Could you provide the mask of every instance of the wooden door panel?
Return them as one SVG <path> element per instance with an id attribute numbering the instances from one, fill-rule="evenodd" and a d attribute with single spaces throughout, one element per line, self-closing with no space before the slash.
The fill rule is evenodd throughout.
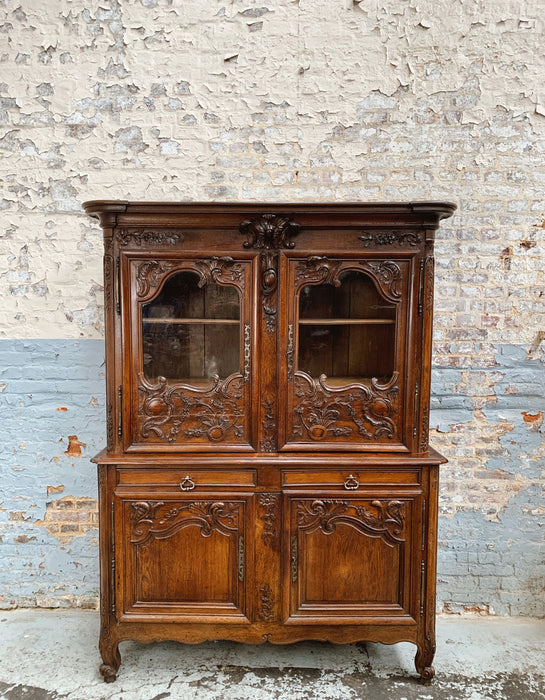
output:
<path id="1" fill-rule="evenodd" d="M 290 591 L 285 604 L 285 614 L 290 622 L 320 621 L 351 616 L 363 623 L 370 617 L 405 618 L 405 622 L 414 622 L 416 616 L 417 572 L 411 555 L 419 525 L 414 520 L 416 512 L 415 501 L 419 498 L 387 494 L 383 490 L 379 498 L 360 496 L 347 498 L 345 494 L 329 492 L 306 497 L 288 494 L 289 532 L 285 555 L 286 589 Z"/>
<path id="2" fill-rule="evenodd" d="M 325 536 L 322 530 L 303 535 L 301 567 L 305 573 L 303 580 L 305 588 L 301 593 L 305 605 L 317 606 L 347 604 L 359 604 L 363 601 L 399 604 L 399 576 L 400 556 L 399 547 L 385 544 L 383 540 L 370 538 L 348 525 L 340 525 L 335 532 Z"/>
<path id="3" fill-rule="evenodd" d="M 232 618 L 242 621 L 246 620 L 248 576 L 252 577 L 251 571 L 252 553 L 251 530 L 248 526 L 249 496 L 231 495 L 216 496 L 199 494 L 196 498 L 180 498 L 142 499 L 142 493 L 117 499 L 116 505 L 116 547 L 122 568 L 117 580 L 116 593 L 120 602 L 119 611 L 125 618 L 145 617 L 151 615 L 171 616 L 175 619 L 198 615 L 205 619 Z"/>
<path id="4" fill-rule="evenodd" d="M 136 558 L 136 603 L 174 603 L 182 601 L 189 605 L 231 604 L 234 608 L 237 595 L 237 587 L 233 562 L 236 551 L 236 544 L 231 537 L 215 532 L 204 540 L 198 527 L 193 526 L 185 529 L 167 539 L 161 540 L 154 540 L 146 545 L 137 547 Z M 179 558 L 182 550 L 183 558 Z"/>

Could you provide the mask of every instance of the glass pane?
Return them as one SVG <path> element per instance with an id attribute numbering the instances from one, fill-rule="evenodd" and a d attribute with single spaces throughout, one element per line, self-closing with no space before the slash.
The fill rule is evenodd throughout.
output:
<path id="1" fill-rule="evenodd" d="M 143 328 L 143 368 L 146 379 L 153 382 L 159 377 L 199 385 L 206 383 L 216 375 L 223 379 L 240 370 L 240 297 L 238 291 L 232 287 L 212 283 L 199 287 L 200 276 L 193 272 L 183 271 L 172 275 L 166 282 L 158 297 L 142 306 Z"/>
<path id="2" fill-rule="evenodd" d="M 362 272 L 349 271 L 341 275 L 339 288 L 329 284 L 304 286 L 301 290 L 299 300 L 299 326 L 298 369 L 316 378 L 324 373 L 332 384 L 342 384 L 363 379 L 375 378 L 384 381 L 390 378 L 394 370 L 395 328 L 396 306 L 382 298 L 371 279 Z"/>

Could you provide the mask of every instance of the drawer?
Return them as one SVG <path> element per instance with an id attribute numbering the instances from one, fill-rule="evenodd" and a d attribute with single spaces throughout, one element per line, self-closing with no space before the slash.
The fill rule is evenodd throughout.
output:
<path id="1" fill-rule="evenodd" d="M 390 468 L 384 469 L 356 469 L 352 468 L 332 470 L 308 470 L 283 470 L 282 483 L 285 488 L 316 488 L 320 487 L 339 488 L 349 491 L 357 490 L 361 486 L 379 486 L 383 485 L 390 486 L 421 486 L 421 473 L 419 468 Z"/>
<path id="2" fill-rule="evenodd" d="M 207 469 L 188 467 L 175 467 L 168 469 L 146 468 L 129 468 L 117 467 L 117 482 L 119 486 L 170 488 L 180 491 L 192 491 L 202 489 L 216 489 L 240 487 L 244 488 L 255 487 L 257 482 L 256 470 L 250 469 L 233 470 Z"/>

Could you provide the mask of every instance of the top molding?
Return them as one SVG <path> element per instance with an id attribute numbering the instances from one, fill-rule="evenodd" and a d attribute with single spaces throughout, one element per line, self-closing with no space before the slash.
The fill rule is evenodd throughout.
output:
<path id="1" fill-rule="evenodd" d="M 154 226 L 172 226 L 172 219 L 182 219 L 178 224 L 183 226 L 184 217 L 192 217 L 211 214 L 232 216 L 240 215 L 244 221 L 260 215 L 273 214 L 280 216 L 296 216 L 319 217 L 326 214 L 333 214 L 341 219 L 345 215 L 358 215 L 366 219 L 366 225 L 377 226 L 390 225 L 387 221 L 389 217 L 400 217 L 411 220 L 411 225 L 426 228 L 437 228 L 440 220 L 450 217 L 456 209 L 456 204 L 450 202 L 432 201 L 410 202 L 322 202 L 318 203 L 292 202 L 173 202 L 166 201 L 144 202 L 117 200 L 93 200 L 82 203 L 86 213 L 99 219 L 103 228 L 112 228 L 117 225 L 136 225 L 159 213 L 165 218 L 163 222 L 156 220 Z M 320 226 L 319 222 L 315 220 L 314 225 Z"/>

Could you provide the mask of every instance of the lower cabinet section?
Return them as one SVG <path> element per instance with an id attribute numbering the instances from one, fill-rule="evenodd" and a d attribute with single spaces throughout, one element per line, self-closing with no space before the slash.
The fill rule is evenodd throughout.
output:
<path id="1" fill-rule="evenodd" d="M 423 677 L 431 677 L 435 578 L 433 534 L 435 518 L 436 482 L 429 477 L 433 470 L 412 466 L 393 475 L 374 468 L 357 472 L 316 470 L 278 474 L 278 490 L 260 488 L 257 469 L 230 473 L 228 484 L 223 484 L 222 470 L 129 469 L 121 465 L 99 465 L 101 534 L 102 672 L 106 680 L 114 680 L 120 663 L 118 644 L 123 639 L 153 640 L 168 639 L 191 642 L 223 638 L 252 643 L 286 643 L 307 639 L 352 642 L 362 640 L 390 642 L 411 641 L 418 645 L 417 668 Z"/>

